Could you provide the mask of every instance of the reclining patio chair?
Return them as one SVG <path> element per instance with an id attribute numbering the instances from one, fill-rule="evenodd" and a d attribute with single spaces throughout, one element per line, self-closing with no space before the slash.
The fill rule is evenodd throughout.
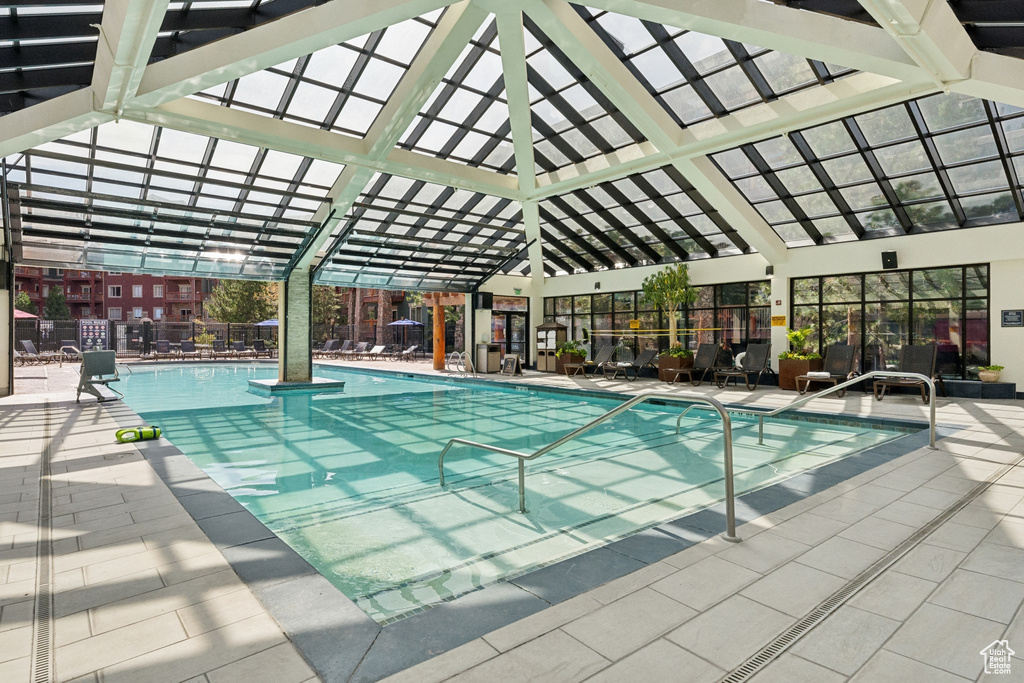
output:
<path id="1" fill-rule="evenodd" d="M 256 352 L 252 349 L 246 348 L 243 341 L 239 340 L 231 343 L 231 351 L 236 358 L 248 357 L 255 358 Z"/>
<path id="2" fill-rule="evenodd" d="M 341 342 L 341 346 L 336 348 L 329 353 L 327 357 L 335 358 L 339 358 L 345 353 L 349 351 L 353 348 L 353 340 L 345 340 Z"/>
<path id="3" fill-rule="evenodd" d="M 337 353 L 339 340 L 335 339 L 331 339 L 326 341 L 320 349 L 314 349 L 313 354 L 314 358 L 324 358 Z"/>
<path id="4" fill-rule="evenodd" d="M 680 376 L 685 374 L 693 386 L 699 386 L 709 371 L 714 371 L 722 345 L 711 343 L 700 343 L 694 357 L 694 361 L 692 367 L 665 369 L 667 374 L 675 373 L 675 376 L 667 382 L 673 384 L 678 380 Z"/>
<path id="5" fill-rule="evenodd" d="M 175 358 L 178 354 L 171 349 L 169 340 L 157 340 L 155 344 L 154 356 L 157 361 L 165 357 L 170 358 Z"/>
<path id="6" fill-rule="evenodd" d="M 811 382 L 828 383 L 833 386 L 851 379 L 859 374 L 856 369 L 857 347 L 852 345 L 844 344 L 834 344 L 828 348 L 823 365 L 823 370 L 819 373 L 811 373 L 795 376 L 795 383 L 800 394 L 806 393 Z M 842 389 L 837 395 L 841 397 L 846 394 L 846 389 Z"/>
<path id="7" fill-rule="evenodd" d="M 733 379 L 738 387 L 738 378 L 743 377 L 749 391 L 756 389 L 763 374 L 767 373 L 774 375 L 774 371 L 770 366 L 770 343 L 748 344 L 739 367 L 727 369 L 716 369 L 713 374 L 716 385 L 720 388 L 724 388 L 728 385 L 729 379 Z M 752 376 L 755 377 L 753 386 L 749 383 Z"/>
<path id="8" fill-rule="evenodd" d="M 260 339 L 255 339 L 253 343 L 253 351 L 256 357 L 266 356 L 268 358 L 273 358 L 273 350 L 267 347 L 264 340 Z"/>
<path id="9" fill-rule="evenodd" d="M 235 355 L 234 351 L 227 348 L 224 340 L 212 340 L 212 350 L 210 353 L 211 357 L 215 359 L 220 358 L 229 358 Z"/>
<path id="10" fill-rule="evenodd" d="M 397 352 L 390 356 L 390 360 L 395 361 L 405 360 L 406 361 L 411 361 L 415 358 L 414 354 L 419 345 L 412 345 L 408 348 Z"/>
<path id="11" fill-rule="evenodd" d="M 182 340 L 180 344 L 180 353 L 179 355 L 181 359 L 200 359 L 202 356 L 201 352 L 196 349 L 194 341 L 188 340 Z"/>
<path id="12" fill-rule="evenodd" d="M 28 340 L 19 340 L 23 350 L 22 357 L 23 363 L 32 364 L 37 364 L 55 362 L 61 361 L 63 356 L 61 353 L 38 353 L 32 341 Z"/>
<path id="13" fill-rule="evenodd" d="M 902 348 L 899 366 L 897 370 L 901 372 L 916 373 L 932 378 L 945 395 L 944 385 L 941 378 L 935 375 L 935 367 L 937 355 L 937 347 L 933 344 L 925 345 L 907 345 Z M 927 385 L 923 380 L 895 377 L 889 378 L 883 377 L 875 380 L 873 386 L 875 398 L 880 401 L 884 398 L 887 389 L 891 387 L 912 387 L 920 389 L 923 403 L 928 404 L 930 398 L 927 393 Z"/>
<path id="14" fill-rule="evenodd" d="M 367 342 L 360 342 L 356 344 L 355 348 L 344 351 L 341 352 L 339 357 L 354 360 L 358 360 L 366 351 L 368 344 Z"/>
<path id="15" fill-rule="evenodd" d="M 386 345 L 375 345 L 371 350 L 367 351 L 362 354 L 363 359 L 372 360 L 378 360 L 382 358 L 386 349 Z"/>
<path id="16" fill-rule="evenodd" d="M 103 394 L 99 387 L 105 387 L 117 395 L 116 399 L 122 399 L 124 395 L 110 387 L 110 383 L 119 381 L 116 365 L 116 351 L 87 351 L 82 354 L 82 362 L 79 382 L 76 397 L 76 403 L 80 401 L 80 397 L 83 391 L 96 397 L 98 402 L 113 400 Z"/>
<path id="17" fill-rule="evenodd" d="M 600 369 L 602 372 L 605 366 L 611 364 L 612 358 L 616 349 L 615 345 L 608 344 L 601 347 L 598 351 L 593 361 L 585 361 L 582 363 L 567 363 L 562 366 L 566 375 L 586 374 L 588 369 L 592 370 L 592 374 L 596 374 Z"/>
<path id="18" fill-rule="evenodd" d="M 614 379 L 621 373 L 627 380 L 632 381 L 636 379 L 644 366 L 657 367 L 652 363 L 658 354 L 658 349 L 644 349 L 634 361 L 626 362 L 607 363 L 603 365 L 602 370 L 605 379 Z M 633 372 L 633 376 L 628 375 L 631 369 Z M 608 375 L 610 369 L 613 374 Z"/>

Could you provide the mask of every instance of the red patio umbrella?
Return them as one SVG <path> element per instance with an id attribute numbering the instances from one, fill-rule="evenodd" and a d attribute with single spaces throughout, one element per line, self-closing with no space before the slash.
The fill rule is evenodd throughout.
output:
<path id="1" fill-rule="evenodd" d="M 29 318 L 37 318 L 38 316 L 18 309 L 14 309 L 14 319 Z"/>

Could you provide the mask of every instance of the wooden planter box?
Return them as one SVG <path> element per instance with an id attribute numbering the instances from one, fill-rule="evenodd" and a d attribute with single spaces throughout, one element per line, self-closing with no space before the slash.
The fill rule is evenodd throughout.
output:
<path id="1" fill-rule="evenodd" d="M 658 377 L 660 381 L 669 381 L 675 379 L 676 373 L 667 373 L 665 370 L 692 367 L 694 360 L 693 356 L 687 357 L 676 357 L 665 354 L 659 355 L 658 368 Z"/>
<path id="2" fill-rule="evenodd" d="M 566 374 L 564 367 L 565 364 L 578 363 L 583 363 L 586 357 L 576 354 L 569 354 L 563 353 L 562 355 L 556 358 L 556 363 L 555 372 L 558 374 Z"/>
<path id="3" fill-rule="evenodd" d="M 823 360 L 819 358 L 811 360 L 779 359 L 779 388 L 785 390 L 797 390 L 795 379 L 797 376 L 805 374 L 811 371 L 821 371 L 823 364 Z"/>

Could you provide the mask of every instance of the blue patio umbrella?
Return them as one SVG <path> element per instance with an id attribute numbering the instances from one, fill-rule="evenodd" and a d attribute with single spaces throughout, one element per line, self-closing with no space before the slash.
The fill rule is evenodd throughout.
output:
<path id="1" fill-rule="evenodd" d="M 402 327 L 403 331 L 403 346 L 406 346 L 406 328 L 413 326 L 423 327 L 424 323 L 403 318 L 388 324 L 388 326 Z"/>
<path id="2" fill-rule="evenodd" d="M 278 320 L 276 319 L 271 319 L 263 321 L 256 323 L 256 326 L 271 326 L 275 327 L 279 325 Z"/>

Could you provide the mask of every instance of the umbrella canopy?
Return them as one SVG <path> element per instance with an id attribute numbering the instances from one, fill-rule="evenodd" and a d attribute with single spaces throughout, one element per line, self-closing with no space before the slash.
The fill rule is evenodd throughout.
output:
<path id="1" fill-rule="evenodd" d="M 38 316 L 18 309 L 14 309 L 14 319 L 31 318 L 37 318 Z"/>
<path id="2" fill-rule="evenodd" d="M 423 326 L 424 323 L 403 318 L 388 324 L 387 326 Z"/>
<path id="3" fill-rule="evenodd" d="M 256 326 L 278 326 L 279 324 L 277 319 L 271 319 L 263 321 L 256 323 Z"/>

